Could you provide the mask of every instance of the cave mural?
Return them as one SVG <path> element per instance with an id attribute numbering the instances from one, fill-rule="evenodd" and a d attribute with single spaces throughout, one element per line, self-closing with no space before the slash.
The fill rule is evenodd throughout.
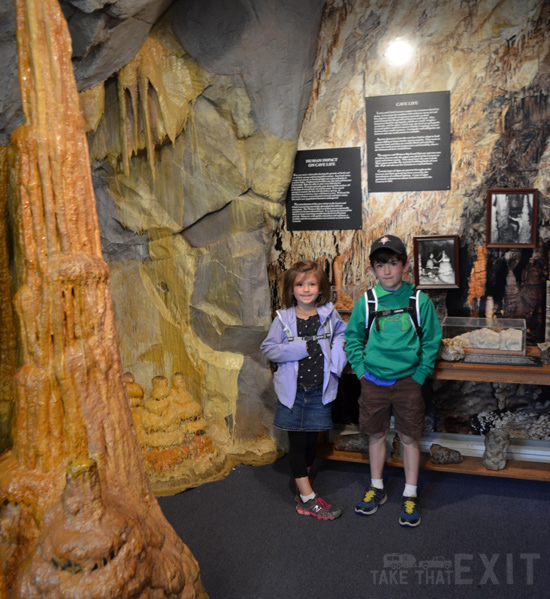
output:
<path id="1" fill-rule="evenodd" d="M 418 0 L 398 6 L 363 0 L 329 0 L 326 4 L 315 69 L 312 95 L 299 139 L 299 149 L 362 146 L 363 224 L 362 231 L 287 232 L 284 217 L 277 229 L 269 265 L 274 304 L 279 302 L 275 280 L 296 260 L 306 257 L 322 262 L 334 285 L 359 294 L 375 282 L 367 270 L 369 248 L 373 240 L 388 231 L 405 239 L 411 258 L 414 235 L 460 235 L 460 289 L 445 291 L 427 290 L 441 316 L 485 316 L 487 298 L 492 296 L 497 317 L 526 318 L 530 346 L 545 340 L 546 281 L 549 273 L 550 113 L 550 40 L 548 34 L 550 7 L 547 1 L 534 0 L 519 4 L 512 2 L 473 2 L 468 4 Z M 365 148 L 365 97 L 450 90 L 451 102 L 451 190 L 368 194 Z M 436 381 L 427 429 L 470 434 L 486 430 L 488 423 L 509 423 L 514 436 L 550 440 L 548 390 L 521 385 L 508 386 L 506 408 L 497 400 L 503 391 L 495 384 L 464 384 Z M 538 188 L 540 196 L 537 245 L 534 249 L 486 248 L 486 193 L 489 188 Z M 401 68 L 386 61 L 387 45 L 396 38 L 409 41 L 415 47 L 412 62 Z M 475 415 L 486 412 L 485 426 L 480 427 Z"/>

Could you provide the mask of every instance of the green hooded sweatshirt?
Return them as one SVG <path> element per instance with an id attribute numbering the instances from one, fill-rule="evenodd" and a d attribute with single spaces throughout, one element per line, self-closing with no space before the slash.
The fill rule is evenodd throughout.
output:
<path id="1" fill-rule="evenodd" d="M 348 361 L 359 379 L 367 372 L 384 380 L 400 379 L 411 376 L 421 385 L 433 371 L 442 336 L 440 323 L 432 301 L 421 291 L 419 298 L 421 337 L 417 335 L 408 313 L 396 314 L 378 318 L 379 331 L 376 324 L 372 327 L 367 339 L 365 301 L 365 295 L 361 296 L 354 306 L 345 334 Z M 394 292 L 386 291 L 378 282 L 373 289 L 378 299 L 378 310 L 387 310 L 403 308 L 409 306 L 409 298 L 414 288 L 411 283 L 405 282 Z"/>

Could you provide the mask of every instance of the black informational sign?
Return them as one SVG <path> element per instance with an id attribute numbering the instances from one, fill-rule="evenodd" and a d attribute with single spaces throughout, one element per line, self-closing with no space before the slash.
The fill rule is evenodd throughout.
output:
<path id="1" fill-rule="evenodd" d="M 367 158 L 368 192 L 375 192 L 446 190 L 450 189 L 450 91 L 409 94 L 373 97 L 366 97 L 367 135 Z"/>
<path id="2" fill-rule="evenodd" d="M 287 196 L 287 230 L 327 230 L 362 229 L 361 211 L 362 206 L 361 193 L 361 165 L 360 148 L 339 148 L 333 149 L 298 151 L 295 159 L 294 172 Z"/>

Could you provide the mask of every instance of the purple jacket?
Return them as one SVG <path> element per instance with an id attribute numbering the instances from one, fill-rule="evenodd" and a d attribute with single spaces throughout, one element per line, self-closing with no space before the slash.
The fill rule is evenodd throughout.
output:
<path id="1" fill-rule="evenodd" d="M 285 406 L 291 408 L 294 404 L 297 391 L 298 361 L 307 357 L 308 353 L 305 341 L 297 341 L 289 342 L 279 318 L 275 317 L 268 334 L 261 346 L 261 350 L 267 359 L 278 364 L 278 368 L 274 374 L 274 387 L 279 400 Z M 318 340 L 324 356 L 323 404 L 328 404 L 336 398 L 339 377 L 347 362 L 347 357 L 344 347 L 344 333 L 346 326 L 331 302 L 317 308 L 321 325 L 317 333 L 322 335 L 325 331 L 325 321 L 329 318 L 331 322 L 333 334 L 331 339 Z M 279 311 L 283 320 L 296 337 L 297 329 L 295 307 Z"/>

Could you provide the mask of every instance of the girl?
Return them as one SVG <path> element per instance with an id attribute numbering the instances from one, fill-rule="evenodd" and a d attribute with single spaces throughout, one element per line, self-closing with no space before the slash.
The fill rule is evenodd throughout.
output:
<path id="1" fill-rule="evenodd" d="M 313 491 L 309 476 L 316 453 L 318 433 L 332 428 L 331 403 L 336 398 L 339 376 L 347 362 L 344 346 L 345 323 L 329 301 L 330 285 L 327 277 L 320 265 L 312 261 L 301 261 L 296 263 L 285 273 L 283 281 L 283 299 L 286 309 L 278 311 L 261 349 L 266 358 L 278 365 L 274 375 L 274 385 L 278 400 L 273 426 L 288 431 L 290 467 L 297 486 L 296 509 L 299 514 L 315 517 L 322 520 L 332 520 L 341 515 L 341 510 L 330 505 Z"/>

